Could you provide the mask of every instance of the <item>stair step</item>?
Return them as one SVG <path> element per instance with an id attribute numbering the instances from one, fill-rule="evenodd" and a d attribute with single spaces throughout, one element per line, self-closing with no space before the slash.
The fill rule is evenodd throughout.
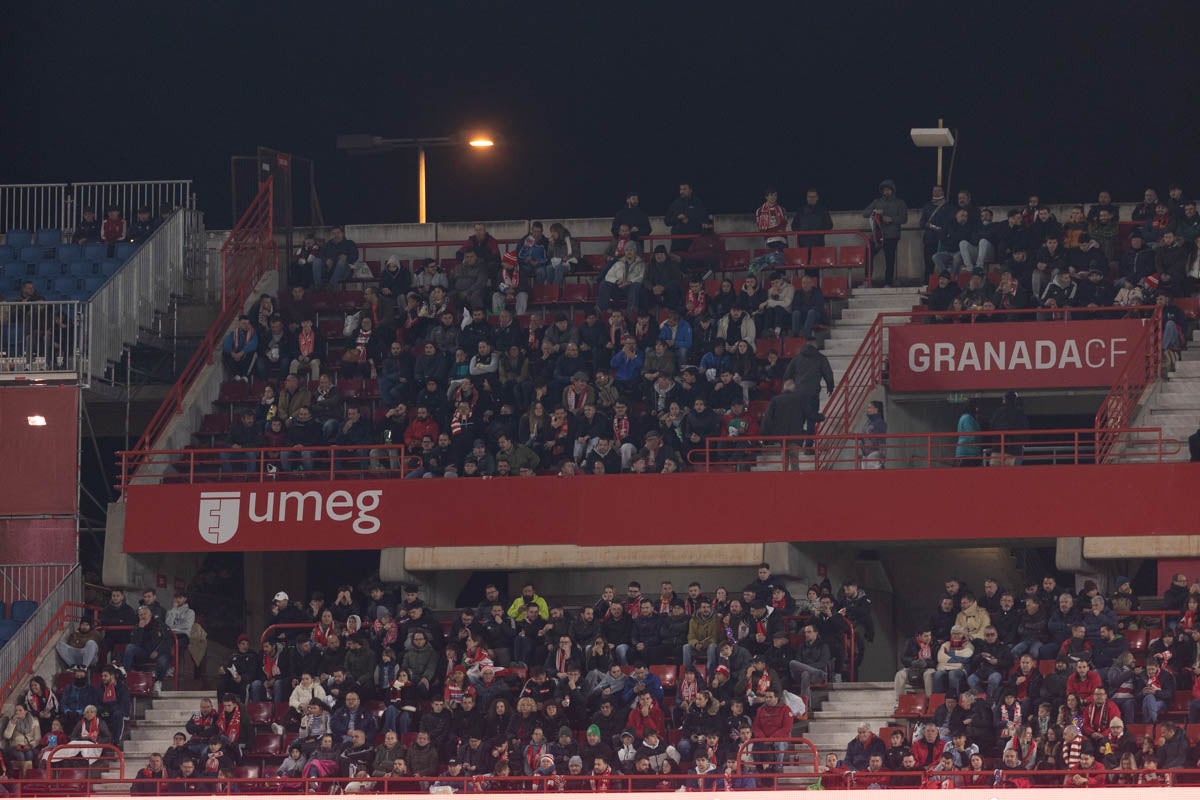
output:
<path id="1" fill-rule="evenodd" d="M 830 684 L 829 689 L 831 695 L 841 692 L 865 692 L 873 690 L 883 690 L 885 689 L 894 691 L 894 683 L 890 681 L 861 681 L 853 683 L 842 683 Z"/>

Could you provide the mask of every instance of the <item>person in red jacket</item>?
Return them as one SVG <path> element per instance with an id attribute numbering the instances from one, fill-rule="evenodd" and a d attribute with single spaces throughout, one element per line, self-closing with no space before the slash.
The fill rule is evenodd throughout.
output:
<path id="1" fill-rule="evenodd" d="M 651 694 L 647 691 L 642 691 L 637 697 L 635 705 L 629 712 L 626 722 L 626 728 L 633 730 L 639 741 L 643 738 L 646 730 L 662 731 L 666 730 L 664 715 Z"/>
<path id="2" fill-rule="evenodd" d="M 772 759 L 777 763 L 767 771 L 781 771 L 783 759 L 788 746 L 786 739 L 792 738 L 793 715 L 790 709 L 781 699 L 777 690 L 769 687 L 763 693 L 764 702 L 760 705 L 755 715 L 752 728 L 754 739 L 774 739 L 779 741 L 762 743 L 759 747 L 762 752 L 776 751 Z"/>
<path id="3" fill-rule="evenodd" d="M 429 409 L 426 405 L 418 405 L 416 415 L 409 423 L 405 430 L 404 438 L 406 447 L 415 450 L 419 448 L 422 438 L 427 435 L 436 441 L 439 433 L 439 426 L 430 414 Z"/>
<path id="4" fill-rule="evenodd" d="M 920 735 L 913 741 L 912 750 L 919 767 L 930 769 L 939 762 L 946 743 L 940 736 L 937 726 L 931 723 L 925 723 Z"/>
<path id="5" fill-rule="evenodd" d="M 1113 701 L 1109 700 L 1106 689 L 1101 686 L 1094 689 L 1091 699 L 1084 705 L 1082 727 L 1082 732 L 1084 736 L 1098 746 L 1104 741 L 1108 734 L 1110 722 L 1114 719 L 1120 719 L 1121 715 L 1119 709 Z"/>
<path id="6" fill-rule="evenodd" d="M 1068 678 L 1066 684 L 1066 691 L 1067 695 L 1075 693 L 1081 698 L 1092 697 L 1095 689 L 1104 685 L 1098 672 L 1092 671 L 1089 661 L 1081 660 L 1075 663 L 1075 670 Z"/>
<path id="7" fill-rule="evenodd" d="M 774 187 L 768 187 L 765 192 L 765 202 L 756 211 L 756 222 L 758 230 L 768 235 L 766 241 L 767 247 L 781 249 L 786 247 L 786 237 L 782 235 L 786 232 L 787 221 L 785 209 L 778 204 L 778 193 Z"/>
<path id="8" fill-rule="evenodd" d="M 1071 787 L 1091 787 L 1104 786 L 1106 779 L 1105 769 L 1102 763 L 1097 761 L 1094 753 L 1090 747 L 1084 746 L 1079 755 L 1079 765 L 1065 779 L 1064 785 Z"/>

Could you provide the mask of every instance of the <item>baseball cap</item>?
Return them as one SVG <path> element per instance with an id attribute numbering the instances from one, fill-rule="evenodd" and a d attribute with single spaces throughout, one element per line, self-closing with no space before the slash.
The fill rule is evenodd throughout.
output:
<path id="1" fill-rule="evenodd" d="M 277 602 L 285 602 L 285 603 L 289 601 L 289 596 L 286 592 L 280 591 L 275 594 L 273 599 Z"/>

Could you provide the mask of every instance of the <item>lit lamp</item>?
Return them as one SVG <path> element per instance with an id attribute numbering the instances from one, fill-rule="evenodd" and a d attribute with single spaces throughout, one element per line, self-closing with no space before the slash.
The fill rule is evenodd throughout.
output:
<path id="1" fill-rule="evenodd" d="M 943 168 L 943 148 L 956 146 L 956 137 L 950 129 L 944 127 L 943 120 L 939 118 L 937 128 L 914 128 L 910 130 L 910 136 L 914 145 L 921 148 L 937 148 L 937 172 L 936 185 L 942 186 Z M 952 173 L 953 158 L 950 166 Z"/>
<path id="2" fill-rule="evenodd" d="M 477 149 L 491 148 L 496 145 L 495 137 L 483 132 L 438 137 L 425 137 L 394 139 L 368 135 L 338 135 L 336 148 L 353 156 L 374 155 L 402 149 L 416 149 L 418 158 L 418 222 L 422 224 L 426 223 L 426 172 L 425 151 L 426 147 L 445 146 L 460 146 L 464 144 Z"/>

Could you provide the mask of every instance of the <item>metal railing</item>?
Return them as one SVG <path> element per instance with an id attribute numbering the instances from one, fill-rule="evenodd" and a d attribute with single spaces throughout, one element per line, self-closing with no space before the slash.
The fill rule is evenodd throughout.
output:
<path id="1" fill-rule="evenodd" d="M 940 432 L 879 434 L 861 433 L 768 437 L 710 437 L 688 454 L 688 461 L 702 472 L 720 472 L 754 467 L 793 471 L 820 469 L 870 470 L 881 469 L 933 469 L 963 466 L 1082 465 L 1099 463 L 1099 442 L 1107 435 L 1130 450 L 1110 457 L 1106 463 L 1159 463 L 1171 461 L 1185 449 L 1183 441 L 1163 437 L 1161 428 L 1127 428 L 1102 431 L 1087 429 L 1062 429 L 982 431 L 976 433 Z M 965 452 L 963 457 L 957 456 L 960 448 Z"/>
<path id="2" fill-rule="evenodd" d="M 244 448 L 240 447 L 121 451 L 121 482 L 117 488 L 123 490 L 131 485 L 155 485 L 163 483 L 195 484 L 226 481 L 260 483 L 277 480 L 319 479 L 324 480 L 350 480 L 401 477 L 421 465 L 420 457 L 410 454 L 404 444 L 370 444 L 366 445 L 327 445 Z"/>
<path id="3" fill-rule="evenodd" d="M 19 682 L 33 674 L 34 667 L 43 650 L 62 629 L 66 611 L 70 608 L 82 608 L 82 573 L 79 565 L 74 565 L 51 591 L 46 594 L 35 611 L 0 650 L 0 676 L 4 676 L 5 682 L 0 690 L 0 703 L 7 700 Z"/>
<path id="4" fill-rule="evenodd" d="M 100 378 L 121 361 L 127 348 L 138 341 L 140 332 L 150 324 L 156 313 L 167 310 L 173 298 L 185 294 L 188 279 L 204 264 L 201 240 L 203 232 L 202 212 L 184 207 L 177 211 L 153 233 L 101 287 L 90 300 L 90 351 L 87 372 Z"/>
<path id="5" fill-rule="evenodd" d="M 1162 362 L 1162 336 L 1163 324 L 1161 308 L 1157 307 L 1155 313 L 1120 375 L 1102 402 L 1095 418 L 1095 427 L 1099 432 L 1097 444 L 1097 459 L 1101 464 L 1108 461 L 1117 442 L 1116 432 L 1134 421 L 1139 405 L 1147 389 L 1159 380 Z"/>
<path id="6" fill-rule="evenodd" d="M 222 269 L 222 307 L 240 306 L 240 298 L 244 298 L 264 272 L 276 268 L 277 246 L 273 237 L 273 179 L 269 178 L 262 183 L 258 194 L 233 229 L 221 249 Z"/>
<path id="7" fill-rule="evenodd" d="M 271 180 L 267 179 L 263 185 L 253 207 L 243 220 L 252 231 L 243 231 L 236 228 L 230 234 L 222 253 L 223 286 L 223 307 L 206 336 L 180 374 L 176 382 L 144 430 L 134 450 L 141 452 L 147 451 L 162 434 L 171 420 L 183 410 L 185 398 L 202 371 L 213 363 L 216 353 L 235 318 L 240 313 L 257 281 L 264 273 L 276 267 L 277 247 L 270 232 L 271 220 Z M 130 469 L 137 470 L 137 464 L 129 464 Z M 265 222 L 261 215 L 265 207 Z"/>
<path id="8" fill-rule="evenodd" d="M 887 351 L 887 329 L 891 324 L 944 322 L 971 324 L 980 320 L 1023 321 L 1051 324 L 1077 319 L 1132 316 L 1147 316 L 1151 320 L 1146 327 L 1159 330 L 1158 339 L 1152 339 L 1147 332 L 1139 343 L 1142 352 L 1132 351 L 1126 372 L 1130 377 L 1118 385 L 1125 387 L 1125 392 L 1112 406 L 1122 408 L 1123 414 L 1105 417 L 1106 425 L 1100 425 L 1106 402 L 1097 416 L 1097 428 L 1120 429 L 1131 420 L 1130 408 L 1135 408 L 1146 387 L 1156 379 L 1162 352 L 1153 342 L 1161 340 L 1161 308 L 1157 306 L 1135 306 L 1060 310 L 1053 312 L 1043 309 L 1001 309 L 981 311 L 933 311 L 885 312 L 877 315 L 823 411 L 825 419 L 817 428 L 818 433 L 833 437 L 843 437 L 851 434 L 860 421 L 860 414 L 871 393 L 883 382 Z M 841 449 L 849 442 L 831 437 L 818 446 L 818 460 L 828 468 L 842 460 Z M 1111 442 L 1102 451 L 1107 454 Z"/>
<path id="9" fill-rule="evenodd" d="M 159 216 L 162 207 L 196 209 L 196 200 L 190 180 L 160 180 L 156 181 L 114 181 L 0 185 L 0 233 L 21 229 L 35 232 L 42 229 L 59 229 L 69 238 L 84 209 L 95 209 L 99 219 L 103 219 L 107 208 L 117 206 L 126 220 L 134 220 L 138 207 L 147 206 L 155 219 Z"/>
<path id="10" fill-rule="evenodd" d="M 788 240 L 817 236 L 851 236 L 860 240 L 862 245 L 817 247 L 802 246 L 785 250 L 784 262 L 771 268 L 786 270 L 810 269 L 819 270 L 862 270 L 865 286 L 871 286 L 871 241 L 868 232 L 855 229 L 832 229 L 821 231 L 789 231 L 779 236 Z M 460 239 L 399 242 L 356 242 L 362 261 L 383 261 L 391 255 L 418 260 L 430 258 L 436 261 L 455 255 L 465 241 Z M 722 272 L 745 270 L 753 257 L 773 252 L 770 248 L 747 248 L 726 250 L 723 258 L 720 254 L 690 254 L 695 259 L 715 258 L 718 262 L 713 271 Z M 675 240 L 695 240 L 695 235 L 652 234 L 639 239 L 646 258 L 657 244 L 667 244 Z M 726 232 L 715 234 L 723 242 L 737 244 L 752 239 L 762 240 L 769 235 L 756 232 Z M 572 241 L 580 245 L 609 244 L 612 236 L 572 236 Z M 840 261 L 840 251 L 848 247 L 857 251 L 863 260 Z M 497 245 L 504 251 L 512 250 L 522 239 L 497 238 Z M 574 274 L 593 275 L 596 271 L 581 261 Z M 374 258 L 368 258 L 366 253 L 371 250 L 387 251 Z M 421 251 L 417 254 L 405 255 L 402 251 Z M 686 259 L 688 252 L 674 254 Z"/>
<path id="11" fill-rule="evenodd" d="M 70 198 L 68 183 L 49 183 L 45 184 L 16 184 L 0 185 L 0 233 L 6 233 L 11 230 L 29 230 L 35 232 L 41 229 L 62 229 L 67 223 Z"/>
<path id="12" fill-rule="evenodd" d="M 77 564 L 8 564 L 0 565 L 0 603 L 10 609 L 14 601 L 27 600 L 43 603 L 55 588 L 75 569 Z"/>
<path id="13" fill-rule="evenodd" d="M 87 303 L 79 301 L 0 302 L 0 381 L 36 379 L 87 381 L 90 346 L 90 313 Z"/>
<path id="14" fill-rule="evenodd" d="M 163 206 L 173 209 L 196 209 L 196 199 L 192 191 L 192 180 L 158 180 L 154 181 L 109 181 L 72 183 L 70 205 L 67 219 L 62 227 L 71 230 L 86 208 L 96 210 L 98 219 L 104 219 L 107 209 L 115 206 L 120 209 L 125 220 L 134 221 L 138 207 L 149 207 L 151 217 L 157 219 Z"/>

